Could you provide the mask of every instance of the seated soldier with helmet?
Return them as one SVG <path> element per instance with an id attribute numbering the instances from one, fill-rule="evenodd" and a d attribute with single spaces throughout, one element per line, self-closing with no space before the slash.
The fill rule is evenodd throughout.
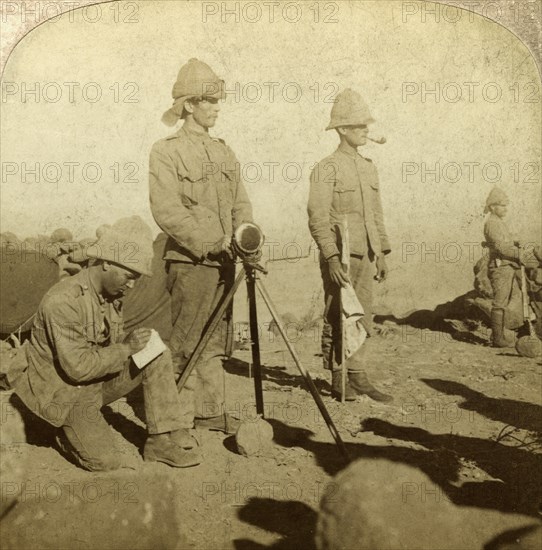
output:
<path id="1" fill-rule="evenodd" d="M 159 461 L 174 467 L 196 466 L 200 461 L 192 438 L 179 429 L 179 397 L 175 384 L 170 354 L 167 350 L 140 370 L 130 357 L 144 348 L 151 337 L 150 329 L 139 328 L 127 335 L 123 334 L 122 297 L 141 275 L 150 276 L 153 253 L 151 229 L 137 216 L 122 219 L 104 231 L 94 246 L 88 248 L 87 255 L 94 259 L 94 263 L 73 276 L 63 279 L 49 290 L 41 302 L 35 319 L 27 352 L 27 368 L 17 381 L 15 391 L 27 408 L 36 415 L 59 429 L 57 444 L 68 457 L 85 469 L 96 471 L 114 469 L 125 466 L 115 448 L 113 435 L 100 410 L 102 406 L 121 398 L 142 383 L 148 436 L 143 453 L 145 461 Z"/>

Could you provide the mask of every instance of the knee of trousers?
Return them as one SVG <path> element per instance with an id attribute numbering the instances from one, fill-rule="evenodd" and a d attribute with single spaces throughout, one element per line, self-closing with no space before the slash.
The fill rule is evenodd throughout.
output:
<path id="1" fill-rule="evenodd" d="M 174 372 L 174 361 L 172 352 L 167 347 L 163 353 L 156 358 L 152 361 L 144 368 L 142 372 L 142 376 L 144 380 L 156 372 L 163 373 Z M 177 362 L 180 358 L 179 353 L 174 357 Z"/>
<path id="2" fill-rule="evenodd" d="M 119 469 L 121 466 L 121 459 L 117 456 L 115 447 L 109 437 L 102 439 L 103 449 L 92 444 L 85 445 L 70 426 L 64 426 L 62 429 L 64 438 L 59 437 L 59 443 L 61 448 L 65 454 L 84 469 L 90 471 L 106 471 Z"/>

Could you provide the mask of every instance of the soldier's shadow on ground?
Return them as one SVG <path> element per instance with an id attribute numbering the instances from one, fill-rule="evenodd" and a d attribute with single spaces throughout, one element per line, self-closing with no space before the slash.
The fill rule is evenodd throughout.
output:
<path id="1" fill-rule="evenodd" d="M 317 512 L 303 502 L 295 501 L 284 501 L 267 498 L 251 498 L 238 512 L 238 517 L 241 521 L 268 531 L 281 535 L 282 539 L 270 546 L 266 546 L 247 539 L 237 539 L 233 541 L 236 550 L 259 550 L 265 548 L 276 550 L 289 550 L 296 549 L 315 550 L 314 537 L 317 518 Z"/>
<path id="2" fill-rule="evenodd" d="M 413 443 L 426 448 L 422 450 L 398 445 L 386 445 L 378 446 L 361 443 L 346 443 L 347 448 L 352 460 L 359 458 L 386 459 L 407 464 L 421 470 L 437 485 L 442 488 L 444 494 L 455 504 L 529 515 L 539 517 L 542 500 L 542 455 L 533 453 L 526 450 L 479 438 L 450 434 L 434 434 L 419 428 L 399 426 L 376 418 L 369 418 L 362 422 L 362 428 L 384 438 Z M 300 447 L 313 453 L 319 465 L 332 476 L 345 466 L 335 444 L 314 441 L 309 430 L 292 427 L 276 420 L 269 420 L 273 426 L 275 443 L 287 447 Z M 473 462 L 493 479 L 479 482 L 460 482 L 459 474 L 465 461 Z"/>
<path id="3" fill-rule="evenodd" d="M 263 382 L 270 382 L 282 387 L 307 389 L 304 379 L 300 374 L 292 374 L 287 371 L 286 367 L 282 366 L 274 366 L 262 365 L 262 378 Z M 249 377 L 249 363 L 234 357 L 224 362 L 224 368 L 227 373 L 245 377 Z M 330 384 L 326 381 L 318 379 L 313 380 L 313 381 L 318 390 L 325 394 L 330 394 L 331 388 Z"/>
<path id="4" fill-rule="evenodd" d="M 528 544 L 524 546 L 521 544 L 523 537 L 532 537 L 531 544 L 534 542 L 534 537 L 538 542 L 542 538 L 542 534 L 540 531 L 540 527 L 536 525 L 531 525 L 521 528 L 509 530 L 495 537 L 484 546 L 483 550 L 520 550 L 523 548 L 536 548 L 535 544 L 532 545 Z"/>
<path id="5" fill-rule="evenodd" d="M 465 385 L 451 380 L 435 379 L 426 379 L 422 378 L 421 381 L 439 392 L 449 395 L 457 395 L 463 397 L 464 401 L 457 406 L 461 409 L 476 412 L 490 419 L 523 429 L 536 432 L 542 437 L 542 406 L 526 402 L 503 398 L 492 398 L 472 389 Z"/>

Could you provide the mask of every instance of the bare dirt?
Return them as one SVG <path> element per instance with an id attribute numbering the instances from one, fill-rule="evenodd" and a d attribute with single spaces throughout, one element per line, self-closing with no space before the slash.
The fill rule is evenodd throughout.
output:
<path id="1" fill-rule="evenodd" d="M 128 528 L 125 548 L 147 547 L 218 548 L 312 548 L 319 503 L 323 494 L 334 497 L 334 475 L 346 465 L 283 343 L 270 333 L 262 334 L 265 416 L 274 428 L 274 445 L 265 456 L 247 458 L 236 452 L 235 439 L 215 432 L 196 431 L 204 457 L 202 465 L 188 469 L 173 469 L 161 464 L 143 462 L 140 455 L 145 438 L 136 395 L 104 409 L 125 458 L 132 460 L 135 468 L 100 474 L 84 472 L 65 460 L 52 445 L 51 432 L 44 426 L 27 427 L 27 441 L 4 445 L 4 453 L 26 460 L 26 473 L 13 485 L 10 480 L 2 479 L 2 500 L 8 499 L 16 489 L 20 490 L 19 501 L 1 521 L 2 536 L 15 548 L 78 548 L 107 547 L 108 533 L 116 522 L 114 511 L 134 512 L 129 520 L 139 525 L 152 495 L 169 495 L 163 520 L 153 519 L 155 545 L 139 547 Z M 368 360 L 372 380 L 381 389 L 395 396 L 392 405 L 383 405 L 361 397 L 354 403 L 344 405 L 330 399 L 327 373 L 322 369 L 316 332 L 312 330 L 296 338 L 295 345 L 303 362 L 307 365 L 344 440 L 352 458 L 388 459 L 409 465 L 427 474 L 432 482 L 426 487 L 402 483 L 397 487 L 407 507 L 409 499 L 432 507 L 444 498 L 459 506 L 475 506 L 473 521 L 495 536 L 518 526 L 518 520 L 539 521 L 542 501 L 542 420 L 541 385 L 542 365 L 539 360 L 518 357 L 514 350 L 502 350 L 462 341 L 461 335 L 417 329 L 387 321 L 379 326 L 381 334 L 372 339 Z M 245 342 L 227 364 L 228 410 L 245 421 L 256 418 L 249 346 Z M 85 517 L 103 515 L 103 530 L 78 537 L 65 534 L 82 518 L 76 514 L 70 519 L 74 500 L 82 504 Z M 45 536 L 43 530 L 59 513 L 65 524 L 55 537 Z M 2 408 L 2 425 L 18 421 L 4 392 Z M 164 528 L 176 524 L 178 533 L 164 542 Z M 24 515 L 27 508 L 43 521 L 39 523 Z M 487 511 L 503 511 L 506 515 L 488 516 Z M 428 533 L 436 527 L 428 524 Z"/>

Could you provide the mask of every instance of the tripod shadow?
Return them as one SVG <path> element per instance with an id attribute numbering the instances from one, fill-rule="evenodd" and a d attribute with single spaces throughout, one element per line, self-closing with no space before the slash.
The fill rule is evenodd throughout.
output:
<path id="1" fill-rule="evenodd" d="M 304 378 L 298 374 L 291 374 L 286 371 L 286 367 L 282 366 L 266 366 L 262 365 L 262 380 L 277 384 L 278 386 L 304 389 L 308 391 Z M 249 377 L 249 363 L 234 357 L 224 363 L 224 368 L 227 373 L 245 377 Z M 331 385 L 326 381 L 318 379 L 314 379 L 313 381 L 318 390 L 323 392 L 329 394 L 331 390 Z"/>
<path id="2" fill-rule="evenodd" d="M 535 404 L 503 398 L 498 399 L 489 397 L 462 384 L 451 380 L 433 379 L 424 379 L 420 380 L 437 391 L 450 395 L 459 395 L 466 400 L 458 406 L 462 409 L 476 412 L 490 419 L 531 431 L 539 432 L 542 436 L 542 407 Z"/>
<path id="3" fill-rule="evenodd" d="M 436 435 L 419 428 L 397 426 L 375 418 L 369 418 L 362 423 L 363 429 L 385 438 L 415 443 L 424 446 L 423 450 L 391 445 L 377 446 L 360 443 L 345 443 L 352 460 L 359 458 L 386 459 L 407 464 L 424 472 L 434 483 L 438 485 L 452 502 L 458 505 L 474 506 L 486 509 L 493 509 L 509 513 L 519 513 L 539 517 L 539 507 L 542 502 L 542 456 L 517 448 L 478 438 L 449 434 Z M 277 420 L 269 420 L 273 425 L 276 444 L 286 447 L 300 447 L 314 454 L 319 466 L 332 476 L 345 467 L 345 463 L 334 444 L 314 441 L 310 431 L 289 426 Z M 474 462 L 496 480 L 458 483 L 464 460 Z"/>
<path id="4" fill-rule="evenodd" d="M 276 550 L 290 550 L 296 548 L 301 548 L 305 550 L 315 550 L 314 537 L 317 518 L 317 512 L 303 502 L 297 501 L 284 501 L 267 498 L 251 498 L 238 512 L 238 517 L 241 521 L 268 531 L 277 533 L 283 536 L 281 540 L 269 546 L 262 545 L 247 539 L 237 539 L 233 541 L 236 550 L 259 550 L 265 548 Z"/>

